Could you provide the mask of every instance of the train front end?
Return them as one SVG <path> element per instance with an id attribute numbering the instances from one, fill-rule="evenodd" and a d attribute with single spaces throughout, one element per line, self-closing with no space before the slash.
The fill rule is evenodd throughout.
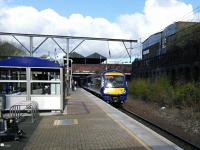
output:
<path id="1" fill-rule="evenodd" d="M 115 71 L 113 72 L 107 71 L 109 72 L 105 72 L 102 79 L 102 83 L 101 94 L 105 102 L 106 101 L 108 103 L 118 103 L 122 104 L 126 101 L 127 97 L 127 84 L 125 76 L 123 73 Z"/>

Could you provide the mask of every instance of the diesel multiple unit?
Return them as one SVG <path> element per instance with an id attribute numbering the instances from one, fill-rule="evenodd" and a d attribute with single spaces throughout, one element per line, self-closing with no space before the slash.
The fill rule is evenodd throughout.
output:
<path id="1" fill-rule="evenodd" d="M 123 73 L 116 70 L 107 70 L 102 72 L 88 76 L 85 88 L 96 94 L 100 95 L 103 99 L 105 101 L 108 103 L 118 103 L 122 104 L 126 101 L 127 95 L 127 84 L 125 75 Z"/>

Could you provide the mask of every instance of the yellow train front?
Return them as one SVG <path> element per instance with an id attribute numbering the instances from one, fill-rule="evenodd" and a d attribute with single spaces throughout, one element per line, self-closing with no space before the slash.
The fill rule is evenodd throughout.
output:
<path id="1" fill-rule="evenodd" d="M 87 89 L 101 96 L 105 102 L 106 101 L 108 103 L 118 103 L 122 104 L 126 101 L 127 97 L 127 84 L 125 75 L 121 72 L 116 70 L 106 70 L 106 71 L 98 73 L 99 74 L 92 75 L 87 78 Z"/>

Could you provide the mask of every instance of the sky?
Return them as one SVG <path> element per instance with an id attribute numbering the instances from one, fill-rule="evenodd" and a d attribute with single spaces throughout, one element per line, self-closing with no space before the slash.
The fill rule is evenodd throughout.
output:
<path id="1" fill-rule="evenodd" d="M 0 32 L 36 33 L 37 34 L 57 34 L 61 35 L 84 36 L 100 37 L 105 38 L 135 39 L 142 43 L 148 36 L 164 29 L 167 26 L 177 21 L 199 21 L 199 14 L 200 0 L 83 0 L 8 0 L 0 0 Z M 86 41 L 75 51 L 85 56 L 86 56 L 94 52 L 97 52 L 111 59 L 122 59 L 128 57 L 128 56 L 122 43 L 112 42 L 98 42 L 100 41 L 93 42 Z M 62 58 L 62 54 L 58 47 L 51 41 L 47 41 L 47 43 L 42 46 L 38 52 L 38 56 L 47 53 L 55 54 L 55 49 L 57 49 L 56 54 Z M 140 44 L 136 43 L 131 53 L 133 57 L 138 57 L 141 55 L 140 50 Z M 81 41 L 70 41 L 70 48 L 72 49 Z M 35 39 L 33 44 L 37 45 L 43 39 Z M 28 45 L 28 39 L 19 39 L 26 45 Z M 65 41 L 59 40 L 60 44 L 65 48 Z M 12 40 L 7 37 L 3 37 L 3 40 Z M 109 49 L 111 53 L 111 58 L 108 53 Z M 129 44 L 130 43 L 126 43 L 128 48 Z"/>
<path id="2" fill-rule="evenodd" d="M 145 0 L 124 0 L 126 1 L 120 0 L 84 0 L 84 4 L 82 0 L 31 0 L 33 1 L 27 0 L 16 0 L 10 2 L 10 6 L 17 6 L 21 5 L 32 6 L 36 8 L 41 11 L 47 8 L 53 9 L 61 15 L 64 16 L 69 16 L 70 14 L 79 13 L 83 15 L 84 16 L 99 17 L 103 17 L 109 20 L 115 20 L 120 14 L 124 14 L 131 13 L 138 11 L 137 12 L 141 11 L 144 5 Z"/>

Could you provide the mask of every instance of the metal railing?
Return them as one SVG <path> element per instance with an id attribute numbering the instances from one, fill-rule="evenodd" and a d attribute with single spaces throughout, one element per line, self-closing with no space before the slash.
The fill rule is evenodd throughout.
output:
<path id="1" fill-rule="evenodd" d="M 25 114 L 30 114 L 31 116 L 31 122 L 33 123 L 38 115 L 38 106 L 37 102 L 33 101 L 23 101 L 21 102 L 16 104 L 10 107 L 10 114 L 9 114 L 11 118 L 16 118 L 16 119 L 18 122 L 20 118 L 21 119 L 24 115 L 25 117 Z"/>

